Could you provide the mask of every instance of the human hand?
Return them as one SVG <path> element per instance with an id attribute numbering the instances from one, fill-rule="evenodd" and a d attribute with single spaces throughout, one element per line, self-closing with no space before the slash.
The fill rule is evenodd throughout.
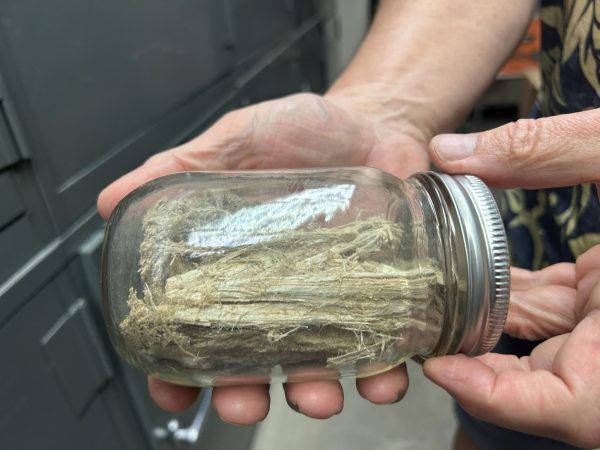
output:
<path id="1" fill-rule="evenodd" d="M 433 381 L 445 389 L 471 414 L 494 424 L 524 432 L 546 436 L 588 448 L 600 446 L 600 384 L 597 377 L 600 372 L 600 246 L 596 245 L 579 257 L 576 264 L 558 264 L 537 272 L 512 269 L 511 301 L 505 331 L 512 336 L 533 340 L 547 338 L 527 358 L 489 353 L 475 358 L 458 355 L 430 359 L 424 363 L 424 372 Z M 440 136 L 432 139 L 430 152 L 432 159 L 442 170 L 452 173 L 469 173 L 477 175 L 493 186 L 534 188 L 569 185 L 586 182 L 597 182 L 600 178 L 600 109 L 533 121 L 522 121 L 487 132 L 462 137 Z"/>
<path id="2" fill-rule="evenodd" d="M 486 132 L 462 135 L 454 134 L 439 135 L 432 139 L 429 151 L 432 163 L 447 173 L 469 173 L 479 176 L 490 185 L 499 188 L 508 188 L 519 187 L 532 189 L 537 188 L 570 186 L 583 183 L 600 183 L 600 109 L 539 119 L 522 119 Z"/>
<path id="3" fill-rule="evenodd" d="M 106 188 L 99 196 L 98 209 L 106 220 L 120 200 L 128 193 L 142 184 L 160 176 L 179 171 L 290 168 L 325 166 L 366 165 L 377 167 L 402 177 L 427 169 L 426 138 L 409 125 L 396 122 L 392 125 L 387 121 L 387 116 L 379 115 L 375 106 L 370 107 L 364 102 L 348 97 L 301 94 L 251 106 L 228 114 L 196 139 L 179 147 L 155 155 L 138 168 L 124 176 Z M 225 421 L 240 424 L 252 424 L 263 419 L 269 411 L 269 391 L 266 385 L 216 387 L 213 391 L 213 406 Z M 287 400 L 291 407 L 311 417 L 325 418 L 340 412 L 343 406 L 343 391 L 337 380 L 284 384 Z M 405 367 L 401 366 L 381 375 L 357 381 L 357 388 L 362 396 L 375 403 L 390 403 L 402 397 L 408 385 Z M 199 389 L 175 385 L 149 377 L 149 394 L 162 409 L 176 411 L 189 407 L 198 396 Z"/>

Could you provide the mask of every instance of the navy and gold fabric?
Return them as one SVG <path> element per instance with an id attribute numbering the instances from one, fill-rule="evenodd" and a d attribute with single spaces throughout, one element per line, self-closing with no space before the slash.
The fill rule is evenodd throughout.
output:
<path id="1" fill-rule="evenodd" d="M 596 185 L 582 185 L 577 187 L 533 191 L 513 190 L 502 193 L 500 204 L 510 241 L 513 265 L 535 270 L 560 261 L 571 261 L 595 244 L 600 244 L 600 207 Z M 543 88 L 538 99 L 536 116 L 548 116 L 577 112 L 600 107 L 600 0 L 547 0 L 542 2 L 540 17 L 542 25 L 542 48 L 540 64 L 542 70 Z"/>

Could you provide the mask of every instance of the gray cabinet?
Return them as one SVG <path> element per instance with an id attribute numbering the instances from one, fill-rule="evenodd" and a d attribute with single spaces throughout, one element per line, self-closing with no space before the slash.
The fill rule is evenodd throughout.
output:
<path id="1" fill-rule="evenodd" d="M 0 172 L 0 254 L 14 256 L 5 259 L 0 267 L 0 281 L 8 278 L 12 272 L 26 262 L 42 244 L 43 240 L 37 235 L 27 214 L 29 208 L 17 186 L 17 181 L 13 172 Z"/>
<path id="2" fill-rule="evenodd" d="M 216 450 L 248 448 L 254 430 L 224 424 L 210 408 L 210 391 L 206 391 L 193 408 L 179 415 L 159 410 L 147 396 L 146 377 L 116 356 L 105 332 L 100 294 L 100 254 L 104 224 L 95 212 L 96 195 L 105 186 L 155 153 L 193 138 L 227 111 L 243 105 L 304 90 L 322 91 L 325 87 L 322 26 L 328 19 L 327 1 L 269 0 L 107 0 L 103 2 L 4 0 L 0 2 L 0 255 L 0 348 L 6 363 L 0 377 L 0 449 L 148 449 L 201 448 Z"/>
<path id="3" fill-rule="evenodd" d="M 111 0 L 99 2 L 83 2 L 75 0 L 43 1 L 4 0 L 0 5 L 0 26 L 3 38 L 1 55 L 7 86 L 17 107 L 28 141 L 28 145 L 60 227 L 64 229 L 90 206 L 89 201 L 112 177 L 111 165 L 134 159 L 140 161 L 169 143 L 155 138 L 141 148 L 134 142 L 161 125 L 167 115 L 193 99 L 212 82 L 230 70 L 232 62 L 220 32 L 224 19 L 222 9 L 217 1 Z M 172 124 L 161 129 L 161 135 L 177 133 L 178 125 Z"/>
<path id="4" fill-rule="evenodd" d="M 301 23 L 302 17 L 296 0 L 263 0 L 259 1 L 237 0 L 223 0 L 223 5 L 225 9 L 227 29 L 228 35 L 233 52 L 238 62 L 251 58 L 262 50 L 270 50 L 277 41 L 283 37 Z"/>
<path id="5" fill-rule="evenodd" d="M 310 91 L 320 91 L 324 89 L 324 65 L 321 32 L 319 26 L 310 28 L 295 40 L 289 41 L 274 58 L 268 60 L 240 89 L 240 93 L 243 104 L 249 104 L 283 96 L 291 92 Z"/>
<path id="6" fill-rule="evenodd" d="M 26 167 L 17 165 L 11 166 L 0 170 L 0 254 L 4 256 L 0 265 L 0 285 L 5 281 L 56 236 L 56 232 L 42 198 L 38 192 L 32 172 Z"/>
<path id="7" fill-rule="evenodd" d="M 117 422 L 119 415 L 114 415 L 114 399 L 115 375 L 90 319 L 86 300 L 73 298 L 73 303 L 66 309 L 55 285 L 50 282 L 0 329 L 0 351 L 9 363 L 4 367 L 0 389 L 0 396 L 3 412 L 3 419 L 0 423 L 0 448 L 13 449 L 71 449 L 144 448 L 140 433 L 132 433 L 136 428 L 135 423 Z M 118 409 L 122 411 L 122 405 L 118 403 Z"/>

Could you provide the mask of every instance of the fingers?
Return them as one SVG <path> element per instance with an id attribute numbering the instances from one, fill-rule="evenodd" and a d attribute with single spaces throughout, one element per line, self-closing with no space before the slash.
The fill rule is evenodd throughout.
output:
<path id="1" fill-rule="evenodd" d="M 199 388 L 177 385 L 148 376 L 148 385 L 150 396 L 159 407 L 167 411 L 176 412 L 184 410 L 191 406 L 197 398 L 200 391 Z"/>
<path id="2" fill-rule="evenodd" d="M 468 358 L 464 354 L 431 359 L 425 362 L 424 369 L 425 375 L 448 392 L 471 414 L 479 418 L 504 427 L 535 434 L 543 434 L 560 438 L 564 437 L 566 425 L 569 421 L 569 411 L 572 400 L 572 396 L 567 385 L 559 378 L 545 370 L 529 371 L 521 359 L 508 355 L 494 355 L 493 359 L 488 357 L 484 362 L 478 358 Z"/>
<path id="3" fill-rule="evenodd" d="M 587 274 L 587 272 L 595 270 L 600 269 L 600 245 L 595 245 L 577 258 L 576 265 L 577 278 L 579 279 Z"/>
<path id="4" fill-rule="evenodd" d="M 344 401 L 344 396 L 341 384 L 337 381 L 309 381 L 283 384 L 287 401 L 291 408 L 309 417 L 320 419 L 326 419 L 342 412 Z M 213 405 L 223 419 L 231 423 L 242 424 L 251 424 L 263 420 L 269 409 L 269 399 L 267 386 L 239 386 L 215 388 L 213 392 Z M 379 375 L 357 380 L 357 388 L 363 397 L 377 404 L 390 403 L 400 400 L 404 395 L 408 387 L 408 380 L 405 364 Z"/>
<path id="5" fill-rule="evenodd" d="M 270 402 L 268 385 L 249 385 L 245 386 L 215 387 L 212 394 L 213 406 L 221 418 L 226 422 L 241 425 L 252 425 L 264 419 L 268 414 Z M 173 412 L 181 411 L 190 407 L 196 400 L 200 391 L 199 388 L 177 385 L 154 378 L 149 376 L 148 381 L 150 396 L 160 408 Z"/>
<path id="6" fill-rule="evenodd" d="M 245 385 L 240 386 L 214 387 L 212 395 L 212 403 L 214 408 L 222 419 L 226 422 L 239 425 L 252 425 L 263 420 L 268 415 L 270 404 L 269 385 Z"/>
<path id="7" fill-rule="evenodd" d="M 491 185 L 504 188 L 513 187 L 534 188 L 568 186 L 588 182 L 598 182 L 600 178 L 600 154 L 597 150 L 600 139 L 600 109 L 540 119 L 523 119 L 489 131 L 464 135 L 441 135 L 434 137 L 430 144 L 430 155 L 434 164 L 450 173 L 466 173 L 478 175 Z"/>
<path id="8" fill-rule="evenodd" d="M 212 395 L 212 405 L 222 419 L 229 423 L 240 425 L 251 425 L 261 421 L 268 415 L 270 404 L 269 385 L 245 385 L 239 386 L 214 387 Z M 289 383 L 284 386 L 288 403 L 294 409 L 312 418 L 325 419 L 337 414 L 343 409 L 343 393 L 340 383 L 336 381 L 310 381 L 312 382 Z M 158 406 L 165 410 L 175 412 L 184 410 L 190 407 L 197 398 L 201 389 L 169 383 L 149 376 L 149 390 L 151 396 Z"/>
<path id="9" fill-rule="evenodd" d="M 403 398 L 408 388 L 409 383 L 407 373 L 406 364 L 401 365 L 381 374 L 370 377 L 357 379 L 356 383 L 357 389 L 361 396 L 375 404 L 386 404 L 396 402 Z"/>
<path id="10" fill-rule="evenodd" d="M 576 276 L 575 265 L 572 263 L 557 263 L 540 270 L 532 271 L 520 268 L 511 267 L 511 290 L 516 290 L 520 291 L 549 285 L 557 285 L 576 288 Z"/>
<path id="11" fill-rule="evenodd" d="M 341 412 L 343 408 L 343 401 L 344 399 L 342 387 L 338 381 L 310 381 L 304 382 L 288 383 L 284 384 L 284 388 L 287 401 L 291 408 L 310 417 L 320 419 L 326 419 Z"/>
<path id="12" fill-rule="evenodd" d="M 187 168 L 182 165 L 179 159 L 175 158 L 173 152 L 166 152 L 156 155 L 141 166 L 121 177 L 103 190 L 99 195 L 97 202 L 97 207 L 102 219 L 107 220 L 119 201 L 123 199 L 127 194 L 143 184 L 161 176 L 185 170 L 191 170 L 191 168 Z"/>
<path id="13" fill-rule="evenodd" d="M 596 245 L 578 257 L 576 262 L 577 288 L 576 315 L 579 320 L 594 310 L 600 310 L 600 245 Z"/>
<path id="14" fill-rule="evenodd" d="M 543 435 L 574 444 L 586 448 L 597 447 L 600 443 L 598 398 L 600 398 L 600 386 L 597 381 L 600 368 L 600 311 L 593 311 L 578 323 L 571 333 L 551 338 L 538 345 L 528 357 L 517 358 L 513 355 L 486 354 L 476 358 L 469 358 L 463 355 L 448 356 L 427 360 L 423 366 L 425 375 L 443 388 L 474 416 L 497 425 L 524 432 Z"/>
<path id="15" fill-rule="evenodd" d="M 287 401 L 291 408 L 310 417 L 324 419 L 340 413 L 343 408 L 343 391 L 339 381 L 312 381 L 310 382 L 288 383 L 284 385 Z M 358 392 L 366 399 L 377 404 L 384 404 L 398 401 L 403 397 L 408 387 L 408 378 L 405 364 L 378 375 L 356 380 Z"/>
<path id="16" fill-rule="evenodd" d="M 600 268 L 598 269 L 589 271 L 579 280 L 577 293 L 576 308 L 576 317 L 580 320 L 593 311 L 600 312 Z"/>
<path id="17" fill-rule="evenodd" d="M 508 315 L 505 323 L 504 332 L 514 337 L 533 341 L 547 338 L 570 332 L 576 324 L 576 288 L 552 285 L 550 286 L 535 287 L 524 291 L 511 292 Z"/>
<path id="18" fill-rule="evenodd" d="M 570 263 L 559 263 L 538 271 L 530 271 L 511 267 L 511 294 L 507 319 L 505 325 L 504 331 L 511 336 L 531 340 L 544 339 L 571 331 L 576 323 L 576 276 L 575 265 Z"/>
<path id="19" fill-rule="evenodd" d="M 212 397 L 213 406 L 223 420 L 230 423 L 242 425 L 251 425 L 263 420 L 268 415 L 270 399 L 268 385 L 247 385 L 241 386 L 214 387 Z M 310 381 L 308 382 L 286 383 L 284 387 L 288 404 L 295 410 L 309 417 L 320 419 L 326 419 L 340 413 L 343 409 L 344 397 L 341 385 L 338 381 Z M 381 404 L 395 402 L 403 397 L 408 387 L 408 379 L 405 364 L 379 375 L 357 380 L 357 388 L 362 396 L 374 403 Z M 191 406 L 198 396 L 199 389 L 190 387 L 177 385 L 153 378 L 149 378 L 149 387 L 151 396 L 158 406 L 169 411 L 181 411 Z"/>

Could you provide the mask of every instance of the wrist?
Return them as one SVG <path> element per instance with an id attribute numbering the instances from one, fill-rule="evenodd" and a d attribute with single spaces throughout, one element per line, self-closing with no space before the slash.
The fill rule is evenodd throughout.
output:
<path id="1" fill-rule="evenodd" d="M 363 115 L 365 119 L 398 133 L 407 134 L 416 140 L 426 145 L 434 135 L 439 133 L 439 128 L 436 123 L 434 115 L 429 112 L 425 103 L 417 97 L 395 94 L 399 87 L 381 82 L 369 82 L 350 85 L 334 84 L 323 96 L 328 100 L 347 109 L 351 109 L 357 113 Z"/>

